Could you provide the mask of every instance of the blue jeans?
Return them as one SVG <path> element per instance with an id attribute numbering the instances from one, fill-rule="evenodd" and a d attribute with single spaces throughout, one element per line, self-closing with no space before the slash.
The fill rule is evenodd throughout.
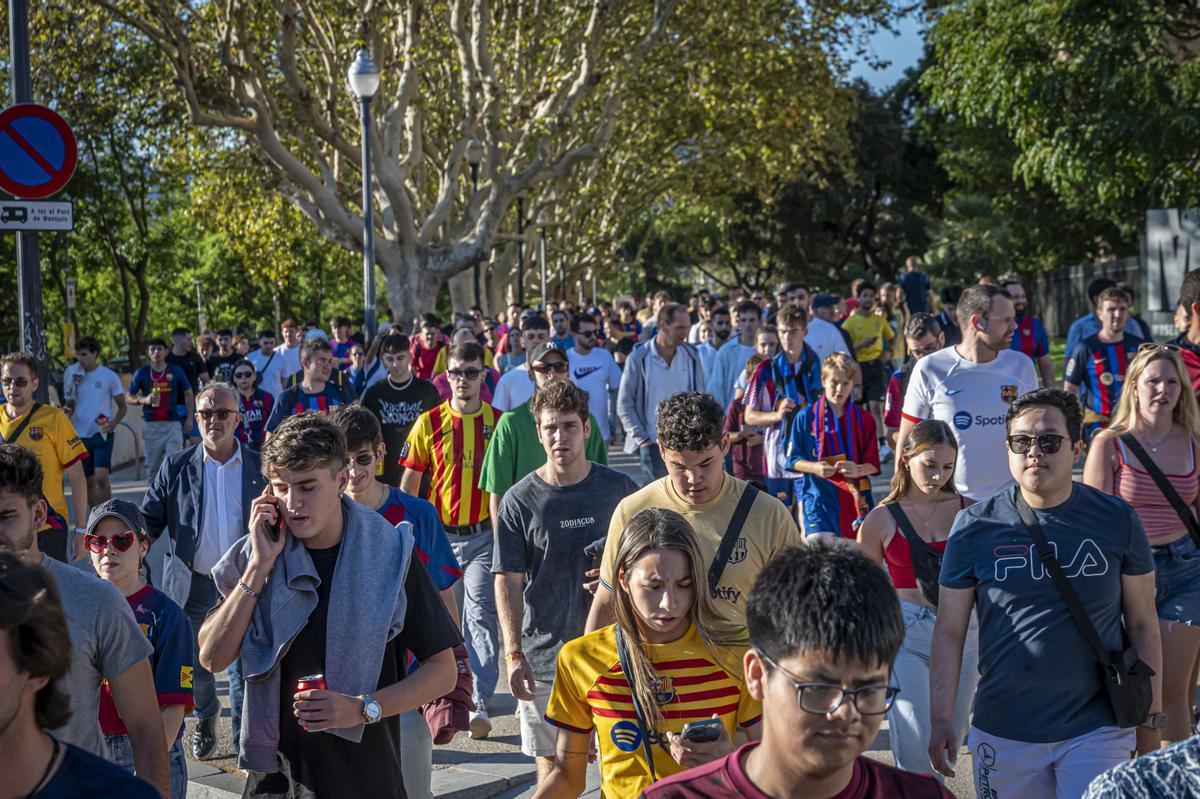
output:
<path id="1" fill-rule="evenodd" d="M 170 778 L 170 799 L 184 799 L 187 794 L 188 778 L 181 737 L 177 737 L 168 754 L 168 762 Z M 124 768 L 130 773 L 134 773 L 134 762 L 132 750 L 128 736 L 124 734 L 104 734 L 108 750 L 108 760 L 114 764 Z"/>
<path id="2" fill-rule="evenodd" d="M 493 532 L 489 529 L 471 536 L 448 535 L 451 547 L 463 571 L 463 578 L 454 585 L 453 589 L 462 617 L 462 628 L 474 680 L 472 700 L 483 711 L 494 694 L 499 675 L 499 644 L 497 616 L 494 593 L 494 579 L 491 573 L 493 553 Z"/>
<path id="3" fill-rule="evenodd" d="M 226 669 L 229 682 L 229 692 L 231 712 L 232 740 L 232 749 L 235 754 L 239 752 L 241 719 L 244 697 L 244 683 L 240 670 L 240 660 L 236 660 Z"/>
<path id="4" fill-rule="evenodd" d="M 643 485 L 647 485 L 655 480 L 667 476 L 667 471 L 656 442 L 653 442 L 647 446 L 639 447 L 638 452 L 639 461 L 644 480 Z"/>
<path id="5" fill-rule="evenodd" d="M 198 632 L 207 614 L 217 603 L 218 593 L 213 578 L 193 572 L 191 587 L 184 610 L 192 625 L 194 643 L 193 654 L 193 695 L 195 706 L 195 716 L 200 719 L 216 718 L 220 711 L 220 703 L 217 694 L 214 676 L 200 665 L 199 654 Z M 239 742 L 240 727 L 244 690 L 244 685 L 240 672 L 239 664 L 236 660 L 228 669 L 233 745 L 235 753 Z"/>

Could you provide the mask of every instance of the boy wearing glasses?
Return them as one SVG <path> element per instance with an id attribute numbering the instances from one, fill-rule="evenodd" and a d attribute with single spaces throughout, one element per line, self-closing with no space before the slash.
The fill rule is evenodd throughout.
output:
<path id="1" fill-rule="evenodd" d="M 64 372 L 64 409 L 90 456 L 82 462 L 88 488 L 88 500 L 91 505 L 98 505 L 111 497 L 109 479 L 112 448 L 112 433 L 125 417 L 127 411 L 123 386 L 115 372 L 99 363 L 100 344 L 95 338 L 89 336 L 79 339 L 76 348 L 77 362 L 69 365 Z"/>
<path id="2" fill-rule="evenodd" d="M 1125 326 L 1128 319 L 1129 296 L 1124 289 L 1113 286 L 1101 292 L 1096 303 L 1100 329 L 1097 333 L 1084 339 L 1069 356 L 1064 372 L 1064 390 L 1078 398 L 1084 385 L 1083 437 L 1085 443 L 1089 443 L 1096 432 L 1106 427 L 1117 406 L 1128 365 L 1143 342 L 1139 337 L 1125 334 Z"/>
<path id="3" fill-rule="evenodd" d="M 1008 467 L 1017 484 L 960 512 L 951 530 L 940 573 L 939 603 L 932 644 L 930 683 L 932 732 L 929 749 L 932 767 L 948 777 L 955 773 L 946 755 L 960 746 L 950 720 L 957 693 L 963 644 L 973 609 L 978 614 L 980 674 L 968 744 L 972 751 L 976 792 L 981 796 L 1079 797 L 1098 774 L 1127 759 L 1135 743 L 1134 729 L 1119 729 L 1098 661 L 1071 616 L 1045 565 L 1040 560 L 1022 511 L 1036 519 L 1106 651 L 1119 653 L 1129 644 L 1155 673 L 1161 673 L 1161 643 L 1155 603 L 1155 575 L 1150 545 L 1137 514 L 1124 501 L 1072 480 L 1072 466 L 1080 452 L 1082 415 L 1076 399 L 1060 389 L 1039 389 L 1014 400 L 1006 415 Z M 1165 725 L 1159 676 L 1154 676 L 1147 727 L 1149 740 Z"/>
<path id="4" fill-rule="evenodd" d="M 0 440 L 6 443 L 20 444 L 34 453 L 42 467 L 43 476 L 42 492 L 53 511 L 65 521 L 68 517 L 63 482 L 64 474 L 71 486 L 75 533 L 82 533 L 82 525 L 87 517 L 87 485 L 83 464 L 87 456 L 87 450 L 64 412 L 60 409 L 35 402 L 34 395 L 39 386 L 35 360 L 25 353 L 15 352 L 0 357 L 0 378 L 6 402 L 0 410 Z M 73 560 L 81 554 L 82 542 L 66 527 L 62 529 L 50 528 L 42 533 L 41 548 L 50 556 L 61 561 Z"/>
<path id="5" fill-rule="evenodd" d="M 424 473 L 429 472 L 431 479 L 430 499 L 437 509 L 455 555 L 464 573 L 464 579 L 455 584 L 455 596 L 462 613 L 464 636 L 475 681 L 472 698 L 477 708 L 470 716 L 471 738 L 485 738 L 492 728 L 485 704 L 493 697 L 499 672 L 498 661 L 499 644 L 495 604 L 490 571 L 493 554 L 492 521 L 488 491 L 479 486 L 480 471 L 501 413 L 479 397 L 485 371 L 482 348 L 474 342 L 454 345 L 448 355 L 448 371 L 452 392 L 451 398 L 419 417 L 399 454 L 404 470 L 400 490 L 417 497 Z"/>
<path id="6" fill-rule="evenodd" d="M 884 799 L 954 796 L 929 776 L 906 772 L 865 756 L 899 690 L 891 684 L 891 668 L 903 641 L 904 627 L 897 598 L 885 573 L 854 546 L 843 542 L 815 542 L 806 547 L 789 547 L 769 563 L 756 580 L 745 611 L 751 644 L 743 659 L 747 691 L 762 703 L 761 741 L 749 743 L 721 759 L 659 781 L 644 792 L 645 799 L 763 799 L 790 796 Z"/>
<path id="7" fill-rule="evenodd" d="M 193 656 L 191 626 L 182 609 L 162 592 L 145 582 L 140 575 L 140 566 L 149 549 L 150 541 L 143 516 L 137 506 L 125 500 L 113 499 L 93 508 L 83 541 L 96 574 L 119 590 L 130 606 L 141 630 L 154 648 L 150 661 L 167 744 L 170 773 L 170 799 L 181 799 L 186 795 L 187 771 L 182 745 L 184 714 L 192 709 Z M 129 734 L 114 701 L 110 685 L 106 682 L 101 685 L 99 721 L 108 749 L 108 760 L 133 772 L 134 764 Z"/>

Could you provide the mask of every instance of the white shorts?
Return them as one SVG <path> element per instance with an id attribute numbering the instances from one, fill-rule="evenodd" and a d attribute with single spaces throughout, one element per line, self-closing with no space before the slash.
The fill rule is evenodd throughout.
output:
<path id="1" fill-rule="evenodd" d="M 1048 743 L 1028 743 L 1001 738 L 971 727 L 968 736 L 968 745 L 973 757 L 974 783 L 977 797 L 989 799 L 1076 799 L 1084 795 L 1090 782 L 1101 773 L 1127 760 L 1135 746 L 1135 731 L 1109 726 L 1067 740 Z"/>
<path id="2" fill-rule="evenodd" d="M 555 757 L 558 728 L 545 721 L 544 717 L 554 682 L 535 681 L 534 701 L 519 700 L 517 713 L 519 721 L 522 753 L 531 757 Z"/>

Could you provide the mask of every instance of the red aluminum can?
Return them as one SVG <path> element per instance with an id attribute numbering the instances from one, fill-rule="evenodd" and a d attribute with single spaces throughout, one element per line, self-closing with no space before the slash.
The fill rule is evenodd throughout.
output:
<path id="1" fill-rule="evenodd" d="M 296 693 L 311 690 L 328 690 L 326 680 L 324 674 L 315 674 L 299 678 L 296 685 Z"/>

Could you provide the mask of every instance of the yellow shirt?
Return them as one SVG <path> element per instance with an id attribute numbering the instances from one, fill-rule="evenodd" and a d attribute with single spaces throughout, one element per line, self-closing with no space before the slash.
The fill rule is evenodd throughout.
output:
<path id="1" fill-rule="evenodd" d="M 803 538 L 790 514 L 779 500 L 761 491 L 753 504 L 718 584 L 714 604 L 720 617 L 715 624 L 718 633 L 733 640 L 747 640 L 745 613 L 749 593 L 757 576 L 775 555 L 788 546 L 802 545 Z M 697 536 L 700 551 L 705 560 L 704 573 L 715 557 L 723 537 L 747 484 L 725 473 L 723 486 L 715 499 L 703 505 L 689 504 L 677 495 L 669 476 L 656 480 L 620 502 L 611 519 L 601 566 L 601 582 L 610 589 L 615 582 L 616 558 L 625 527 L 638 512 L 647 508 L 665 508 L 678 512 L 689 522 Z"/>
<path id="2" fill-rule="evenodd" d="M 479 489 L 477 483 L 485 452 L 501 412 L 486 402 L 474 414 L 460 414 L 452 409 L 450 399 L 420 416 L 410 431 L 399 457 L 401 465 L 418 472 L 431 471 L 430 500 L 438 510 L 443 526 L 470 526 L 487 519 L 489 515 L 488 492 Z"/>
<path id="3" fill-rule="evenodd" d="M 652 781 L 646 764 L 641 729 L 633 707 L 629 685 L 620 666 L 615 643 L 614 624 L 566 643 L 558 654 L 555 679 L 544 719 L 553 725 L 576 732 L 597 731 L 603 796 L 636 798 Z M 682 638 L 668 644 L 649 644 L 645 650 L 660 678 L 658 692 L 665 729 L 652 732 L 650 743 L 658 779 L 686 770 L 671 757 L 665 733 L 679 733 L 687 722 L 700 721 L 719 715 L 732 740 L 737 726 L 748 727 L 760 722 L 761 706 L 745 689 L 741 666 L 745 648 L 728 648 L 720 653 L 722 663 L 705 647 L 694 625 Z"/>
<path id="4" fill-rule="evenodd" d="M 10 433 L 17 428 L 27 414 L 11 419 L 5 410 L 0 410 L 0 434 L 6 443 L 20 444 L 34 453 L 42 468 L 44 477 L 42 491 L 51 507 L 67 521 L 68 515 L 63 483 L 64 472 L 72 465 L 87 456 L 87 451 L 65 413 L 54 406 L 42 405 L 37 410 L 35 416 L 15 440 L 9 440 Z M 75 520 L 77 525 L 83 525 L 87 520 Z"/>
<path id="5" fill-rule="evenodd" d="M 855 310 L 842 322 L 842 327 L 850 336 L 856 348 L 855 357 L 861 363 L 876 361 L 882 355 L 884 342 L 890 342 L 895 336 L 889 324 L 884 318 L 873 313 L 867 316 L 863 316 Z M 874 341 L 868 346 L 862 349 L 856 349 L 862 341 L 873 337 Z"/>

